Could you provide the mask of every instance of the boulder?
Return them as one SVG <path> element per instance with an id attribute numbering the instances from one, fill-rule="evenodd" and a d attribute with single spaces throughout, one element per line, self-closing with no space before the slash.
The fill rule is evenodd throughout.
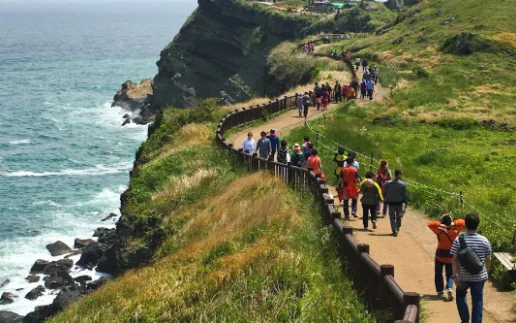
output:
<path id="1" fill-rule="evenodd" d="M 78 249 L 74 250 L 70 253 L 65 256 L 64 258 L 67 258 L 65 259 L 72 257 L 76 255 L 82 254 L 82 250 L 81 249 Z"/>
<path id="2" fill-rule="evenodd" d="M 62 273 L 68 273 L 68 271 L 72 268 L 73 264 L 73 260 L 69 259 L 61 259 L 57 261 L 54 261 L 46 265 L 43 270 L 43 273 L 49 275 L 54 275 Z"/>
<path id="3" fill-rule="evenodd" d="M 131 118 L 126 118 L 128 119 L 125 119 L 121 125 L 122 126 L 124 126 L 131 123 L 132 119 L 131 121 Z"/>
<path id="4" fill-rule="evenodd" d="M 112 244 L 116 239 L 116 229 L 101 228 L 97 228 L 99 229 L 96 229 L 93 236 L 98 238 L 98 242 L 101 243 L 108 244 Z"/>
<path id="5" fill-rule="evenodd" d="M 104 277 L 99 278 L 99 279 L 92 282 L 88 284 L 87 285 L 87 289 L 90 291 L 96 290 L 97 289 L 104 284 L 109 281 L 109 278 L 105 277 Z"/>
<path id="6" fill-rule="evenodd" d="M 84 239 L 76 238 L 74 241 L 74 248 L 83 248 L 87 247 L 87 246 L 95 241 L 91 239 Z"/>
<path id="7" fill-rule="evenodd" d="M 42 323 L 48 318 L 58 313 L 53 304 L 49 305 L 39 306 L 35 307 L 34 311 L 27 314 L 23 319 L 22 323 Z"/>
<path id="8" fill-rule="evenodd" d="M 66 286 L 74 284 L 74 281 L 72 277 L 66 272 L 62 272 L 60 273 L 52 274 L 52 275 L 44 277 L 43 279 L 45 283 L 44 283 L 46 288 L 51 289 L 59 289 L 65 286 Z"/>
<path id="9" fill-rule="evenodd" d="M 442 25 L 446 25 L 451 23 L 455 21 L 455 18 L 454 17 L 451 17 L 447 18 L 443 21 L 441 23 Z"/>
<path id="10" fill-rule="evenodd" d="M 391 9 L 396 10 L 397 10 L 401 9 L 404 5 L 404 1 L 402 0 L 389 0 L 386 2 L 386 6 Z"/>
<path id="11" fill-rule="evenodd" d="M 65 254 L 71 252 L 72 250 L 70 247 L 63 242 L 61 241 L 57 241 L 54 243 L 50 244 L 46 246 L 47 250 L 49 251 L 52 256 L 57 256 Z"/>
<path id="12" fill-rule="evenodd" d="M 108 216 L 101 220 L 102 221 L 106 221 L 112 218 L 114 218 L 118 216 L 116 213 L 110 213 Z"/>
<path id="13" fill-rule="evenodd" d="M 462 32 L 462 33 L 451 37 L 445 40 L 442 46 L 442 50 L 446 53 L 458 55 L 468 55 L 472 54 L 476 52 L 489 52 L 496 51 L 496 48 L 489 42 L 476 35 L 469 32 Z"/>
<path id="14" fill-rule="evenodd" d="M 5 323 L 22 323 L 23 317 L 24 316 L 21 316 L 16 313 L 8 311 L 0 311 L 0 322 Z"/>
<path id="15" fill-rule="evenodd" d="M 94 242 L 90 244 L 85 248 L 84 248 L 83 252 L 78 262 L 77 261 L 77 265 L 83 267 L 92 268 L 97 265 L 98 260 L 99 260 L 102 255 L 103 251 L 101 247 L 102 246 L 99 242 Z"/>
<path id="16" fill-rule="evenodd" d="M 40 259 L 36 261 L 31 268 L 30 272 L 33 273 L 38 273 L 43 272 L 44 269 L 50 262 L 43 260 Z"/>
<path id="17" fill-rule="evenodd" d="M 112 106 L 118 106 L 126 110 L 135 111 L 141 109 L 145 104 L 148 96 L 152 94 L 152 79 L 144 80 L 139 84 L 129 81 L 124 82 L 121 86 L 121 90 L 118 91 L 114 97 L 113 100 Z"/>
<path id="18" fill-rule="evenodd" d="M 45 288 L 41 285 L 40 285 L 33 289 L 25 295 L 25 298 L 30 300 L 34 300 L 43 295 L 45 291 Z"/>
<path id="19" fill-rule="evenodd" d="M 84 275 L 74 278 L 74 281 L 80 283 L 81 285 L 86 283 L 88 281 L 92 281 L 92 277 L 87 275 Z"/>
<path id="20" fill-rule="evenodd" d="M 128 114 L 124 114 L 123 116 L 123 120 L 124 119 L 130 118 L 130 115 Z"/>
<path id="21" fill-rule="evenodd" d="M 7 279 L 1 283 L 0 284 L 0 288 L 4 287 L 11 282 L 9 281 L 11 280 Z"/>
<path id="22" fill-rule="evenodd" d="M 1 295 L 0 300 L 0 305 L 5 305 L 10 304 L 14 302 L 14 298 L 17 298 L 17 296 L 9 292 L 5 292 Z"/>
<path id="23" fill-rule="evenodd" d="M 360 8 L 366 11 L 372 11 L 377 10 L 377 6 L 375 2 L 373 1 L 361 1 L 359 7 L 360 5 Z"/>

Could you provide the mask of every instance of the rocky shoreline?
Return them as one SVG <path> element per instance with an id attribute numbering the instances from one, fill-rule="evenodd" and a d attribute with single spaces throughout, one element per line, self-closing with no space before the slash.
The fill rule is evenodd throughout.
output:
<path id="1" fill-rule="evenodd" d="M 115 95 L 113 99 L 112 107 L 117 106 L 129 112 L 123 116 L 122 126 L 132 123 L 143 125 L 147 124 L 152 121 L 155 114 L 151 107 L 153 96 L 153 84 L 151 79 L 141 80 L 139 84 L 129 80 L 123 83 L 120 90 Z"/>
<path id="2" fill-rule="evenodd" d="M 98 272 L 113 272 L 112 268 L 109 267 L 111 262 L 106 260 L 106 251 L 116 242 L 116 228 L 98 227 L 90 238 L 85 239 L 75 238 L 73 249 L 60 240 L 46 246 L 46 248 L 52 257 L 62 257 L 61 259 L 51 260 L 38 259 L 32 266 L 25 280 L 36 286 L 24 295 L 15 293 L 24 289 L 18 289 L 14 292 L 4 292 L 0 297 L 0 323 L 40 323 L 53 316 L 71 304 L 77 301 L 109 280 L 107 276 L 94 280 L 90 275 L 71 276 L 72 270 L 78 271 L 86 269 L 92 270 L 94 269 Z M 2 311 L 2 305 L 13 304 L 19 296 L 33 301 L 44 295 L 45 293 L 56 296 L 51 304 L 36 306 L 33 311 L 24 316 L 10 311 Z M 112 213 L 101 221 L 117 221 L 118 214 Z M 0 282 L 1 287 L 9 286 L 10 280 Z M 76 263 L 72 258 L 81 255 Z"/>

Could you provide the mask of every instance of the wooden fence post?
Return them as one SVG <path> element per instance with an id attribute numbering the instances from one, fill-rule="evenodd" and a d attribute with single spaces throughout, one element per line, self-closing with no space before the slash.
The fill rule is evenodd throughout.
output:
<path id="1" fill-rule="evenodd" d="M 238 151 L 237 158 L 239 162 L 243 163 L 245 161 L 245 157 L 243 153 L 243 148 L 239 148 Z"/>
<path id="2" fill-rule="evenodd" d="M 418 314 L 420 313 L 420 295 L 419 293 L 411 292 L 404 292 L 403 297 L 403 308 L 405 309 L 410 305 L 414 305 L 416 306 L 418 310 L 417 309 Z M 417 323 L 419 322 L 419 314 L 416 322 Z"/>
<path id="3" fill-rule="evenodd" d="M 257 153 L 253 153 L 251 165 L 252 169 L 252 171 L 257 171 L 259 167 L 258 162 L 258 157 Z"/>
<path id="4" fill-rule="evenodd" d="M 357 289 L 361 291 L 365 290 L 367 278 L 365 274 L 366 270 L 366 264 L 362 261 L 361 254 L 364 253 L 370 254 L 369 253 L 370 248 L 368 244 L 359 243 L 357 248 L 358 254 L 358 263 L 357 261 L 358 271 L 359 275 L 355 276 L 354 278 L 357 285 Z"/>
<path id="5" fill-rule="evenodd" d="M 380 268 L 380 280 L 378 285 L 379 293 L 379 307 L 382 309 L 386 309 L 390 307 L 388 288 L 385 281 L 385 277 L 390 275 L 390 276 L 394 277 L 394 266 L 390 265 L 381 265 Z"/>

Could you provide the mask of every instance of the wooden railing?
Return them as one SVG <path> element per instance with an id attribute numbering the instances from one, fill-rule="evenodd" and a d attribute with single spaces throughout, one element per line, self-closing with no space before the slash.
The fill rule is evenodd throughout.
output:
<path id="1" fill-rule="evenodd" d="M 242 149 L 237 149 L 223 137 L 228 129 L 243 126 L 253 121 L 261 119 L 264 113 L 271 114 L 296 108 L 296 96 L 286 96 L 282 99 L 277 99 L 268 103 L 231 112 L 221 119 L 216 129 L 216 140 L 220 147 L 235 155 L 239 161 L 251 172 L 266 170 L 270 172 L 273 176 L 280 177 L 292 188 L 296 190 L 310 191 L 320 206 L 321 214 L 325 223 L 332 226 L 335 231 L 339 256 L 348 274 L 352 279 L 354 287 L 358 292 L 363 294 L 365 305 L 368 311 L 389 311 L 396 322 L 414 323 L 419 322 L 420 306 L 420 294 L 412 292 L 404 292 L 394 278 L 394 265 L 380 265 L 369 255 L 370 249 L 368 244 L 359 243 L 353 236 L 353 227 L 343 225 L 341 213 L 334 208 L 334 199 L 329 194 L 329 189 L 325 182 L 310 169 L 295 167 L 289 163 L 284 164 L 261 158 L 254 154 L 245 153 Z M 354 77 L 356 75 L 349 60 L 343 60 L 350 68 Z"/>

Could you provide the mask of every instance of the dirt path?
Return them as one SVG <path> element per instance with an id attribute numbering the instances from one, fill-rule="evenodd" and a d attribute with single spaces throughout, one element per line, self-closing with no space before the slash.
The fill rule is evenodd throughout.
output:
<path id="1" fill-rule="evenodd" d="M 404 290 L 419 292 L 423 298 L 423 305 L 428 322 L 434 323 L 460 322 L 455 303 L 436 298 L 433 279 L 434 275 L 434 265 L 433 261 L 436 244 L 436 237 L 426 226 L 427 218 L 419 211 L 408 208 L 399 236 L 395 237 L 390 236 L 390 227 L 388 219 L 378 219 L 378 229 L 373 232 L 368 232 L 361 230 L 363 227 L 361 218 L 345 223 L 354 227 L 357 239 L 361 242 L 370 244 L 370 250 L 373 257 L 379 264 L 391 264 L 395 266 L 395 277 Z M 513 299 L 512 292 L 498 292 L 489 281 L 485 286 L 484 301 L 484 322 L 516 322 L 516 317 L 511 310 Z M 291 110 L 260 126 L 247 128 L 229 138 L 229 141 L 234 143 L 236 147 L 240 147 L 245 138 L 248 131 L 255 133 L 275 128 L 280 137 L 293 128 L 303 126 L 304 118 L 299 118 L 297 110 Z M 321 117 L 323 113 L 311 107 L 309 111 L 308 121 Z M 382 100 L 386 95 L 385 90 L 378 84 L 375 94 L 375 100 Z M 366 107 L 370 101 L 358 99 L 357 103 Z M 333 110 L 338 106 L 334 104 L 329 106 L 329 111 Z M 361 70 L 359 70 L 359 77 L 361 80 Z M 338 80 L 344 82 L 349 82 L 349 80 Z M 358 214 L 362 214 L 361 206 Z M 302 137 L 298 141 L 302 143 Z"/>

